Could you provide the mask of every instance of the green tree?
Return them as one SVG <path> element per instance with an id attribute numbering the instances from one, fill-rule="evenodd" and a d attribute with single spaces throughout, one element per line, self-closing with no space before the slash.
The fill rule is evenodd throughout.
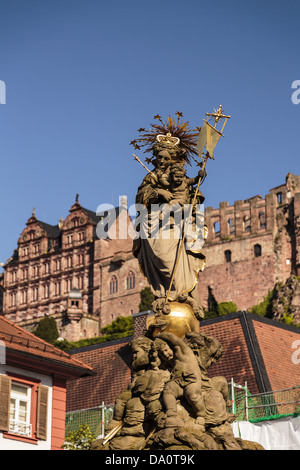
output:
<path id="1" fill-rule="evenodd" d="M 258 304 L 252 307 L 250 311 L 251 313 L 272 318 L 273 314 L 272 304 L 274 296 L 274 290 L 270 290 L 272 291 L 269 291 L 266 297 L 264 297 L 264 300 Z"/>
<path id="2" fill-rule="evenodd" d="M 139 311 L 142 312 L 148 310 L 152 310 L 152 304 L 154 300 L 154 296 L 150 288 L 151 287 L 145 287 L 140 293 L 140 297 L 141 301 L 139 305 Z"/>
<path id="3" fill-rule="evenodd" d="M 50 343 L 54 343 L 55 341 L 59 336 L 59 335 L 55 319 L 54 318 L 49 316 L 44 316 L 39 322 L 36 328 L 33 332 L 36 336 Z"/>
<path id="4" fill-rule="evenodd" d="M 237 307 L 235 303 L 231 301 L 227 302 L 222 302 L 218 303 L 217 308 L 218 317 L 219 316 L 226 315 L 237 311 Z"/>
<path id="5" fill-rule="evenodd" d="M 123 337 L 124 335 L 129 336 L 133 333 L 133 318 L 130 316 L 126 317 L 120 316 L 110 324 L 105 327 L 101 329 L 101 333 L 108 336 L 115 336 L 117 337 L 113 339 L 118 339 L 118 337 Z"/>
<path id="6" fill-rule="evenodd" d="M 61 447 L 66 450 L 89 450 L 92 442 L 96 439 L 96 437 L 91 430 L 89 424 L 82 424 L 78 430 L 68 432 L 65 437 L 65 444 Z"/>

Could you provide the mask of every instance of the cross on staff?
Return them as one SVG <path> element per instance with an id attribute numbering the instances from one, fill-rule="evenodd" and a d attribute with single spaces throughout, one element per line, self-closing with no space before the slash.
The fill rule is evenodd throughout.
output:
<path id="1" fill-rule="evenodd" d="M 225 119 L 225 121 L 222 128 L 220 132 L 222 134 L 225 127 L 227 120 L 232 116 L 230 116 L 223 114 L 224 110 L 223 111 L 222 105 L 219 105 L 218 111 L 214 109 L 215 112 L 213 113 L 206 113 L 207 119 L 207 121 L 209 116 L 214 118 L 215 120 L 214 129 L 216 129 L 216 126 L 219 121 L 220 120 Z"/>

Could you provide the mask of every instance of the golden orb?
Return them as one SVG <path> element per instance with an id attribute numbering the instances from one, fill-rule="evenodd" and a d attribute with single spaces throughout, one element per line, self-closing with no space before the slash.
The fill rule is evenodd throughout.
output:
<path id="1" fill-rule="evenodd" d="M 148 314 L 146 322 L 147 330 L 150 330 L 153 338 L 163 332 L 168 332 L 172 333 L 180 338 L 184 338 L 189 331 L 199 332 L 199 322 L 195 316 L 192 307 L 186 303 L 182 303 L 174 301 L 169 303 L 170 309 L 170 313 L 166 314 L 152 312 Z"/>

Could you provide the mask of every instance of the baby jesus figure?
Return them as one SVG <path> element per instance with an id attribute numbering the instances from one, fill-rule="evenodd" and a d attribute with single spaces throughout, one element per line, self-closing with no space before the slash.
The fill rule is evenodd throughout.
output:
<path id="1" fill-rule="evenodd" d="M 185 167 L 181 164 L 176 163 L 171 166 L 169 171 L 169 175 L 165 174 L 160 176 L 160 183 L 166 190 L 163 195 L 164 199 L 171 205 L 176 204 L 183 206 L 190 203 L 190 199 L 192 191 L 194 185 L 198 183 L 199 179 L 203 177 L 204 173 L 203 170 L 200 170 L 197 176 L 193 178 L 188 178 L 186 175 L 186 171 Z M 202 203 L 204 199 L 202 194 L 198 189 L 198 199 L 200 196 L 200 203 Z"/>

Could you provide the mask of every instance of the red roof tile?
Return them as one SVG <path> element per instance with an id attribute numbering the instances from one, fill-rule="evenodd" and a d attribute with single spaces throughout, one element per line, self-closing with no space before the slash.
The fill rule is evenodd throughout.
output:
<path id="1" fill-rule="evenodd" d="M 19 353 L 21 356 L 25 354 L 37 359 L 50 363 L 54 363 L 62 367 L 77 369 L 77 375 L 81 369 L 81 373 L 92 373 L 92 368 L 77 359 L 71 355 L 57 348 L 20 327 L 15 324 L 4 317 L 0 316 L 0 340 L 4 342 L 7 353 L 10 352 Z"/>

